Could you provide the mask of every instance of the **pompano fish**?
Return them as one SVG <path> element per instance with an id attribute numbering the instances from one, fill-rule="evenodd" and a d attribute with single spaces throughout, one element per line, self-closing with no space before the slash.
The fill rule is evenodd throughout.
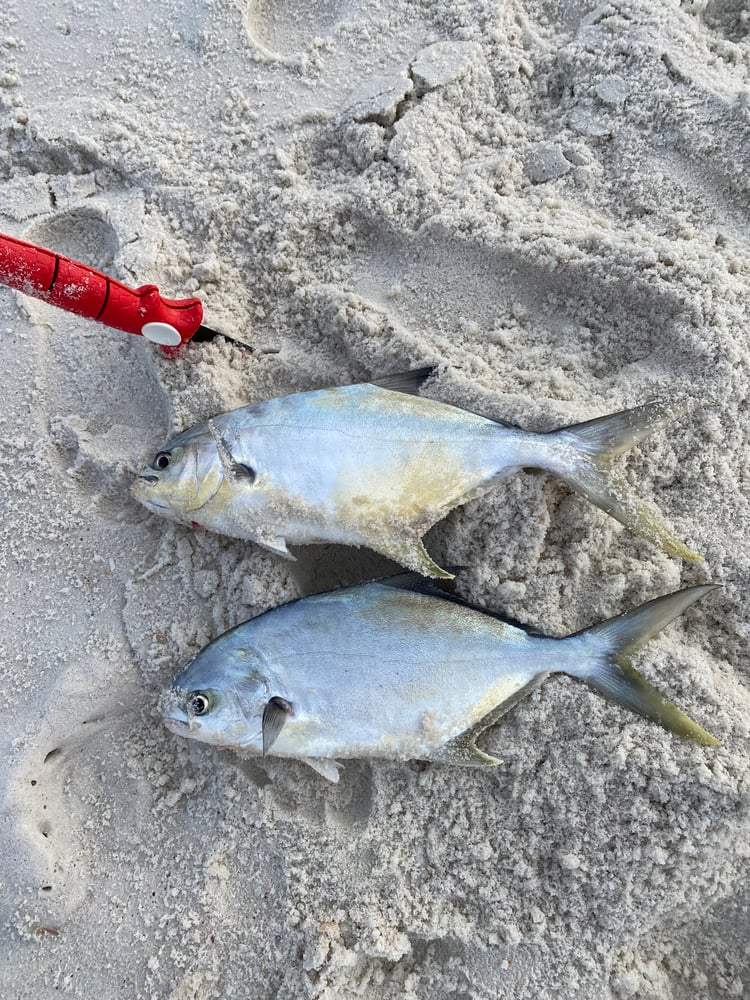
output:
<path id="1" fill-rule="evenodd" d="M 422 543 L 423 533 L 455 507 L 482 495 L 503 479 L 524 467 L 549 471 L 632 530 L 676 556 L 698 559 L 611 471 L 609 462 L 678 415 L 671 405 L 656 402 L 547 433 L 530 433 L 415 393 L 433 369 L 426 368 L 374 382 L 301 393 L 254 404 L 218 416 L 173 438 L 135 481 L 134 496 L 161 515 L 254 542 L 291 559 L 286 545 L 329 542 L 369 547 L 426 576 L 449 577 L 429 556 Z"/>
<path id="2" fill-rule="evenodd" d="M 476 738 L 553 671 L 578 678 L 614 702 L 655 721 L 667 729 L 709 747 L 719 742 L 659 693 L 631 664 L 631 654 L 694 602 L 713 589 L 712 585 L 695 586 L 654 600 L 637 609 L 564 638 L 551 638 L 520 627 L 447 595 L 415 573 L 408 574 L 297 600 L 235 627 L 205 647 L 177 677 L 161 703 L 166 727 L 182 736 L 251 753 L 301 758 L 330 780 L 338 780 L 337 758 L 363 757 L 428 760 L 460 765 L 496 765 L 501 761 L 477 748 Z"/>

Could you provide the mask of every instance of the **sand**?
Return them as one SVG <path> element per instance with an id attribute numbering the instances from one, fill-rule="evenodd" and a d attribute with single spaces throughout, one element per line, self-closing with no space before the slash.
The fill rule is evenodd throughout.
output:
<path id="1" fill-rule="evenodd" d="M 6 0 L 0 14 L 0 229 L 77 257 L 134 285 L 156 282 L 166 296 L 200 295 L 208 324 L 251 345 L 196 344 L 171 361 L 149 344 L 0 289 L 0 597 L 1 750 L 0 995 L 5 1000 L 59 996 L 185 1000 L 641 998 L 664 1000 L 746 996 L 750 990 L 750 706 L 746 601 L 750 579 L 748 272 L 750 20 L 740 0 L 669 3 L 530 0 L 159 0 L 140 6 L 112 0 Z M 347 761 L 335 786 L 296 761 L 253 761 L 174 737 L 159 724 L 157 696 L 184 663 L 221 630 L 298 595 L 389 571 L 373 553 L 330 547 L 300 549 L 293 564 L 247 544 L 168 524 L 130 499 L 133 473 L 170 433 L 220 411 L 290 391 L 356 381 L 429 363 L 441 366 L 430 395 L 539 431 L 667 395 L 690 400 L 690 414 L 640 447 L 624 465 L 629 480 L 707 560 L 689 565 L 659 552 L 547 477 L 526 472 L 447 518 L 427 538 L 438 561 L 468 566 L 457 587 L 466 598 L 561 635 L 681 586 L 712 580 L 724 585 L 648 644 L 637 665 L 725 744 L 716 751 L 692 746 L 609 704 L 573 681 L 554 677 L 483 739 L 505 764 L 491 773 L 394 762 Z"/>

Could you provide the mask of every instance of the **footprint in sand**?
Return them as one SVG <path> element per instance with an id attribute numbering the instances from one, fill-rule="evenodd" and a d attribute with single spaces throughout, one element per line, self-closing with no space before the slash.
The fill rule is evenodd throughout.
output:
<path id="1" fill-rule="evenodd" d="M 246 30 L 253 46 L 270 57 L 282 60 L 307 48 L 314 39 L 330 35 L 343 18 L 350 19 L 359 9 L 360 3 L 348 3 L 344 0 L 310 0 L 309 4 L 290 0 L 248 0 L 245 16 Z"/>
<path id="2" fill-rule="evenodd" d="M 741 42 L 746 40 L 750 29 L 750 11 L 745 0 L 709 0 L 703 11 L 703 21 L 710 28 L 733 42 Z"/>
<path id="3" fill-rule="evenodd" d="M 376 805 L 378 781 L 377 777 L 378 769 L 367 759 L 340 761 L 339 783 L 330 785 L 323 777 L 314 776 L 311 785 L 299 777 L 311 773 L 306 764 L 271 759 L 263 765 L 267 784 L 273 786 L 270 792 L 276 817 L 294 817 L 295 822 L 303 823 L 313 830 L 325 827 L 334 833 L 344 836 L 366 829 Z M 244 762 L 241 768 L 254 784 L 260 784 Z"/>
<path id="4" fill-rule="evenodd" d="M 19 302 L 39 329 L 35 344 L 39 372 L 44 388 L 41 398 L 52 442 L 57 446 L 62 468 L 72 469 L 85 493 L 112 494 L 113 515 L 126 504 L 130 481 L 127 467 L 135 467 L 154 427 L 164 426 L 168 404 L 158 386 L 149 347 L 141 341 L 79 317 L 34 298 L 19 295 Z M 139 193 L 117 192 L 110 195 L 87 199 L 62 211 L 36 217 L 21 235 L 24 239 L 135 285 L 143 271 L 143 258 L 152 256 L 152 238 L 144 216 L 143 198 Z"/>
<path id="5" fill-rule="evenodd" d="M 353 286 L 364 308 L 384 312 L 403 330 L 423 332 L 443 355 L 459 357 L 455 331 L 457 326 L 494 373 L 506 367 L 509 359 L 536 378 L 550 367 L 544 361 L 553 349 L 563 378 L 568 357 L 578 373 L 587 367 L 595 378 L 620 378 L 631 365 L 647 365 L 687 379 L 699 347 L 683 329 L 687 306 L 678 290 L 664 282 L 657 284 L 649 273 L 638 281 L 624 267 L 618 278 L 618 247 L 612 246 L 606 268 L 598 258 L 596 246 L 582 247 L 582 253 L 562 268 L 556 260 L 538 253 L 521 253 L 517 247 L 487 246 L 469 239 L 459 239 L 436 224 L 418 236 L 388 232 L 364 219 L 352 270 Z M 347 347 L 355 356 L 367 351 L 367 341 L 355 318 L 350 324 L 353 333 L 339 332 Z M 602 331 L 617 330 L 617 337 L 599 338 Z M 612 310 L 613 289 L 622 307 Z M 442 289 L 437 300 L 430 289 Z"/>
<path id="6" fill-rule="evenodd" d="M 23 237 L 29 241 L 73 259 L 79 259 L 98 270 L 111 271 L 120 248 L 120 239 L 114 227 L 107 219 L 101 209 L 93 205 L 82 205 L 71 210 L 41 217 L 35 220 L 27 229 Z M 34 320 L 44 322 L 59 314 L 57 310 L 38 300 L 23 299 Z"/>
<path id="7" fill-rule="evenodd" d="M 68 906 L 81 900 L 85 890 L 74 871 L 75 865 L 70 865 L 72 838 L 63 789 L 75 762 L 61 747 L 55 746 L 45 754 L 31 753 L 10 779 L 6 803 L 10 804 L 17 823 L 17 834 L 29 847 L 29 858 L 35 870 L 35 880 L 53 900 L 64 892 Z"/>
<path id="8" fill-rule="evenodd" d="M 114 227 L 107 219 L 103 211 L 99 207 L 85 205 L 42 218 L 32 224 L 27 231 L 27 238 L 43 245 L 53 247 L 58 252 L 68 256 L 84 254 L 88 257 L 86 262 L 100 269 L 111 268 L 120 248 L 120 239 Z"/>
<path id="9" fill-rule="evenodd" d="M 133 780 L 128 809 L 141 797 L 142 779 L 132 779 L 127 770 L 127 765 L 113 749 L 113 741 L 128 737 L 134 721 L 128 706 L 135 704 L 138 681 L 124 674 L 103 693 L 91 679 L 102 676 L 102 664 L 91 660 L 80 674 L 70 667 L 46 686 L 40 683 L 37 699 L 46 701 L 45 718 L 39 732 L 7 770 L 4 783 L 4 805 L 8 815 L 7 843 L 23 845 L 21 852 L 33 883 L 45 888 L 47 902 L 56 902 L 69 911 L 84 900 L 89 891 L 87 851 L 83 845 L 92 790 L 99 799 L 100 816 L 107 810 L 113 810 L 108 789 L 101 785 L 102 762 L 110 755 L 120 772 L 118 780 L 123 783 Z"/>
<path id="10" fill-rule="evenodd" d="M 347 761 L 346 772 L 339 785 L 326 796 L 324 808 L 326 822 L 328 826 L 343 833 L 367 827 L 374 806 L 375 790 L 375 781 L 372 764 L 368 761 Z"/>

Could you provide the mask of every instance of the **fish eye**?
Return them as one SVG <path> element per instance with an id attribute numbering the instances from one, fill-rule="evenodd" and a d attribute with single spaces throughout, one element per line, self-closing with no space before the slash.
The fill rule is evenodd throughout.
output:
<path id="1" fill-rule="evenodd" d="M 152 464 L 152 467 L 159 470 L 165 470 L 170 465 L 171 459 L 171 452 L 163 451 L 156 454 Z"/>
<path id="2" fill-rule="evenodd" d="M 207 713 L 210 707 L 210 699 L 205 693 L 198 691 L 189 693 L 187 701 L 189 708 L 194 716 L 201 716 Z"/>

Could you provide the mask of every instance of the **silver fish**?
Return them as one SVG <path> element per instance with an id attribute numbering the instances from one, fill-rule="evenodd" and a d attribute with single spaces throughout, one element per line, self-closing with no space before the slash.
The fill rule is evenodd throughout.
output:
<path id="1" fill-rule="evenodd" d="M 183 522 L 254 542 L 290 559 L 287 544 L 330 542 L 369 547 L 426 576 L 450 577 L 427 553 L 421 540 L 425 532 L 454 508 L 491 490 L 498 482 L 525 467 L 549 471 L 632 530 L 671 553 L 687 559 L 699 559 L 612 473 L 609 462 L 679 414 L 669 403 L 653 403 L 547 433 L 530 433 L 415 393 L 433 369 L 422 369 L 371 383 L 300 393 L 251 405 L 218 416 L 173 438 L 135 480 L 134 496 L 152 510 Z"/>
<path id="2" fill-rule="evenodd" d="M 338 780 L 337 758 L 419 759 L 461 765 L 497 765 L 501 761 L 477 748 L 476 738 L 552 672 L 560 672 L 579 679 L 611 700 L 707 747 L 719 741 L 662 696 L 631 664 L 631 654 L 689 606 L 715 588 L 711 585 L 695 586 L 654 600 L 635 610 L 564 638 L 551 638 L 517 626 L 442 592 L 431 582 L 411 573 L 297 600 L 233 628 L 204 648 L 161 697 L 165 725 L 178 735 L 251 753 L 302 759 L 331 780 Z"/>

